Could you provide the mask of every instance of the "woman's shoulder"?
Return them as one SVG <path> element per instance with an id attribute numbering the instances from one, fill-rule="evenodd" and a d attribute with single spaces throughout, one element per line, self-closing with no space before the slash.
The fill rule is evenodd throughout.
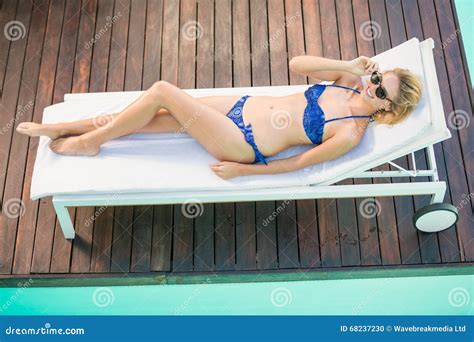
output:
<path id="1" fill-rule="evenodd" d="M 359 90 L 363 89 L 363 84 L 362 77 L 356 75 L 350 74 L 348 74 L 343 76 L 334 82 L 333 84 L 351 88 L 361 91 Z"/>

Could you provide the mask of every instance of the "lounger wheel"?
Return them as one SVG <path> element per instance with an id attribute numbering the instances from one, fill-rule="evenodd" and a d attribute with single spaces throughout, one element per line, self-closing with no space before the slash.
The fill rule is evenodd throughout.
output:
<path id="1" fill-rule="evenodd" d="M 421 231 L 430 233 L 434 232 L 438 232 L 446 229 L 454 225 L 458 220 L 458 209 L 454 206 L 450 204 L 444 203 L 433 203 L 422 208 L 416 211 L 413 217 L 413 223 L 416 228 Z"/>

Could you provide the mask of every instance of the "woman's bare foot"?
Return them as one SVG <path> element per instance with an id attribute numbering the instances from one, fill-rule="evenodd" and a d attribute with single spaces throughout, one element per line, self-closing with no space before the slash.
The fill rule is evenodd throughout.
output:
<path id="1" fill-rule="evenodd" d="M 61 138 L 53 141 L 49 144 L 50 149 L 54 152 L 60 154 L 66 155 L 83 156 L 94 156 L 98 154 L 100 150 L 100 146 L 93 144 L 78 136 L 78 137 Z"/>
<path id="2" fill-rule="evenodd" d="M 32 122 L 21 122 L 16 129 L 19 133 L 27 135 L 33 137 L 42 136 L 46 136 L 53 140 L 57 139 L 63 135 L 58 128 L 53 128 L 52 125 L 40 124 Z"/>

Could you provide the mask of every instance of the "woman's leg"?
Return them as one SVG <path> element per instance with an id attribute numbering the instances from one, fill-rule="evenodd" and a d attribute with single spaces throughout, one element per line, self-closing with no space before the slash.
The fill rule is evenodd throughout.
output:
<path id="1" fill-rule="evenodd" d="M 19 124 L 16 130 L 20 133 L 28 135 L 32 137 L 41 136 L 48 136 L 50 139 L 55 140 L 62 137 L 78 136 L 94 130 L 106 125 L 110 125 L 121 113 L 110 114 L 77 121 L 51 124 L 40 124 L 32 122 L 24 122 Z M 156 115 L 148 125 L 139 130 L 139 132 L 148 132 L 152 133 L 180 131 L 181 125 L 164 109 L 160 109 Z"/>
<path id="2" fill-rule="evenodd" d="M 147 125 L 161 108 L 165 108 L 187 132 L 191 135 L 218 159 L 250 162 L 254 157 L 253 151 L 236 125 L 219 111 L 199 101 L 175 86 L 167 82 L 158 81 L 138 99 L 129 106 L 109 124 L 77 137 L 55 140 L 50 145 L 53 151 L 63 154 L 78 155 L 93 155 L 97 154 L 101 145 L 110 140 L 138 131 Z"/>
<path id="3" fill-rule="evenodd" d="M 106 115 L 70 122 L 50 124 L 40 124 L 32 122 L 23 122 L 18 125 L 17 132 L 28 135 L 32 137 L 41 136 L 47 136 L 53 140 L 63 137 L 67 137 L 81 135 L 106 125 L 110 125 L 121 113 L 114 113 Z M 185 130 L 182 126 L 165 108 L 161 108 L 150 122 L 134 133 L 152 133 L 175 132 L 184 132 Z M 212 107 L 223 114 L 227 114 L 228 111 L 239 97 L 233 96 L 209 96 L 205 97 L 195 98 L 202 103 Z"/>

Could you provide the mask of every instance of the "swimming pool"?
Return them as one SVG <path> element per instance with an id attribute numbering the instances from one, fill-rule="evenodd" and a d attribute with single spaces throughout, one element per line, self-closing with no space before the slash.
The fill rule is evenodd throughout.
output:
<path id="1" fill-rule="evenodd" d="M 438 276 L 342 280 L 303 281 L 264 283 L 173 285 L 97 287 L 51 288 L 0 289 L 3 306 L 0 315 L 136 315 L 143 314 L 172 315 L 197 315 L 201 314 L 226 315 L 248 315 L 252 314 L 275 315 L 389 315 L 425 315 L 432 314 L 457 315 L 474 314 L 473 301 L 474 276 L 470 275 L 460 276 Z"/>

